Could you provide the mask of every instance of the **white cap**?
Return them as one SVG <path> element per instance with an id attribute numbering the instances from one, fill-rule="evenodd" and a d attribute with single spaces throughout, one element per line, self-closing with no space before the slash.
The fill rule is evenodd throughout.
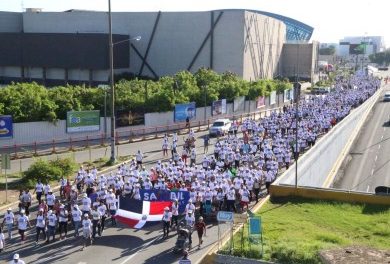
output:
<path id="1" fill-rule="evenodd" d="M 8 211 L 12 211 L 12 208 L 10 207 L 6 210 Z"/>
<path id="2" fill-rule="evenodd" d="M 87 198 L 87 194 L 85 192 L 82 196 L 83 198 Z"/>
<path id="3" fill-rule="evenodd" d="M 66 208 L 65 207 L 64 205 L 60 205 L 60 209 Z"/>
<path id="4" fill-rule="evenodd" d="M 19 254 L 16 253 L 15 255 L 14 253 L 13 260 L 19 260 Z"/>
<path id="5" fill-rule="evenodd" d="M 85 212 L 84 217 L 88 217 L 88 214 L 86 213 Z"/>
<path id="6" fill-rule="evenodd" d="M 25 212 L 25 210 L 23 209 L 19 212 L 22 214 L 26 213 Z"/>
<path id="7" fill-rule="evenodd" d="M 51 211 L 50 209 L 48 212 L 49 215 L 53 213 L 52 209 Z"/>
<path id="8" fill-rule="evenodd" d="M 164 210 L 165 211 L 169 211 L 169 207 L 165 207 Z"/>

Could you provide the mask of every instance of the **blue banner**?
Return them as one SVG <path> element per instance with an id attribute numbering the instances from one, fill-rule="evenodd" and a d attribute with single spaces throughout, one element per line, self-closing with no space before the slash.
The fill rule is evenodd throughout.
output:
<path id="1" fill-rule="evenodd" d="M 249 235 L 260 235 L 262 232 L 262 228 L 261 219 L 256 217 L 249 219 Z"/>
<path id="2" fill-rule="evenodd" d="M 12 116 L 6 115 L 8 116 L 3 115 L 5 116 L 0 116 L 0 139 L 3 138 L 12 138 L 13 136 L 13 123 Z"/>
<path id="3" fill-rule="evenodd" d="M 174 116 L 174 122 L 185 122 L 188 116 L 189 120 L 192 120 L 196 118 L 196 106 L 195 102 L 190 102 L 192 103 L 183 104 L 179 104 L 175 105 Z"/>
<path id="4" fill-rule="evenodd" d="M 182 214 L 185 210 L 186 205 L 187 205 L 190 198 L 190 193 L 187 191 L 180 191 L 158 190 L 147 190 L 141 189 L 140 192 L 141 196 L 141 200 L 146 201 L 173 201 L 174 199 L 178 199 L 179 205 L 179 214 Z"/>

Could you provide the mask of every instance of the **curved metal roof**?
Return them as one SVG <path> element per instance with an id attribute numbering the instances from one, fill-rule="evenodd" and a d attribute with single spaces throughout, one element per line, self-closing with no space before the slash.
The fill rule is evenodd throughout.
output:
<path id="1" fill-rule="evenodd" d="M 313 33 L 314 28 L 297 20 L 284 16 L 277 14 L 264 11 L 252 10 L 250 10 L 250 11 L 262 14 L 283 21 L 286 25 L 287 30 L 286 35 L 286 40 L 289 41 L 309 41 Z"/>

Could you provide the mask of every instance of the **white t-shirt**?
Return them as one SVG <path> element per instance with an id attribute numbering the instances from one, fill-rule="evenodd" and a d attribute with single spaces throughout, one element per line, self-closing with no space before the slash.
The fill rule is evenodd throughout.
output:
<path id="1" fill-rule="evenodd" d="M 47 200 L 47 205 L 49 206 L 53 206 L 55 202 L 55 195 L 53 194 L 50 195 L 49 193 L 46 198 Z"/>
<path id="2" fill-rule="evenodd" d="M 82 201 L 82 206 L 81 206 L 83 211 L 90 211 L 91 203 L 91 199 L 87 197 L 88 198 L 83 198 Z"/>
<path id="3" fill-rule="evenodd" d="M 195 223 L 195 218 L 192 214 L 192 216 L 186 215 L 185 220 L 187 225 L 193 227 Z"/>
<path id="4" fill-rule="evenodd" d="M 11 211 L 10 213 L 6 213 L 4 217 L 6 225 L 7 224 L 13 224 L 14 222 L 14 215 Z"/>
<path id="5" fill-rule="evenodd" d="M 77 221 L 75 222 L 81 221 L 81 216 L 82 214 L 81 210 L 72 210 L 72 215 L 73 221 Z"/>
<path id="6" fill-rule="evenodd" d="M 82 220 L 83 231 L 84 230 L 91 230 L 92 223 L 90 219 L 86 219 Z"/>
<path id="7" fill-rule="evenodd" d="M 48 225 L 54 227 L 56 226 L 57 218 L 55 214 L 54 213 L 48 216 Z"/>
<path id="8" fill-rule="evenodd" d="M 43 228 L 45 227 L 45 217 L 42 215 L 38 215 L 36 219 L 36 227 Z"/>
<path id="9" fill-rule="evenodd" d="M 22 216 L 21 214 L 18 219 L 18 229 L 22 230 L 26 230 L 27 229 L 27 225 L 29 220 L 28 216 L 24 215 Z"/>
<path id="10" fill-rule="evenodd" d="M 3 233 L 0 233 L 0 249 L 3 249 L 4 247 L 4 243 L 5 237 Z"/>
<path id="11" fill-rule="evenodd" d="M 42 193 L 43 191 L 44 186 L 43 185 L 42 183 L 37 183 L 36 186 L 36 192 L 39 193 L 39 192 Z"/>
<path id="12" fill-rule="evenodd" d="M 164 221 L 170 221 L 172 217 L 172 213 L 170 212 L 164 212 L 162 219 Z"/>

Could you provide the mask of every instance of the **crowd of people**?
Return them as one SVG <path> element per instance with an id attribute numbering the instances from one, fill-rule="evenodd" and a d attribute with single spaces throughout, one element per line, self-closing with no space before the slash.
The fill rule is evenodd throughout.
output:
<path id="1" fill-rule="evenodd" d="M 55 240 L 58 234 L 61 240 L 68 237 L 68 224 L 72 223 L 74 230 L 74 236 L 78 238 L 80 227 L 84 239 L 83 248 L 104 232 L 106 220 L 111 220 L 111 225 L 116 226 L 115 214 L 118 208 L 118 197 L 122 195 L 141 200 L 140 189 L 147 189 L 189 191 L 190 199 L 183 214 L 179 215 L 178 200 L 173 201 L 172 207 L 167 207 L 162 218 L 164 237 L 168 237 L 169 231 L 178 225 L 178 221 L 183 220 L 191 229 L 197 229 L 200 247 L 206 229 L 202 218 L 221 210 L 240 212 L 248 209 L 250 202 L 258 202 L 264 185 L 267 192 L 270 185 L 281 171 L 289 168 L 290 164 L 304 151 L 315 144 L 318 138 L 347 116 L 351 110 L 361 104 L 379 88 L 381 82 L 375 78 L 354 76 L 348 79 L 344 78 L 337 79 L 334 90 L 327 95 L 301 97 L 297 112 L 294 105 L 285 106 L 281 111 L 274 111 L 269 116 L 256 120 L 249 118 L 239 123 L 235 120 L 227 137 L 219 138 L 210 154 L 208 149 L 209 137 L 204 138 L 204 153 L 200 163 L 197 163 L 197 151 L 195 147 L 195 133 L 191 130 L 184 146 L 180 146 L 176 132 L 172 137 L 163 137 L 162 148 L 164 160 L 158 160 L 150 170 L 143 165 L 144 156 L 141 151 L 137 152 L 134 159 L 118 166 L 117 170 L 106 175 L 98 175 L 96 168 L 88 169 L 80 168 L 74 180 L 60 179 L 60 192 L 58 197 L 53 193 L 53 189 L 47 184 L 38 181 L 32 194 L 27 190 L 21 194 L 19 211 L 17 218 L 10 207 L 5 215 L 2 226 L 7 229 L 8 238 L 12 238 L 12 228 L 16 225 L 21 238 L 21 243 L 25 242 L 25 232 L 30 226 L 30 207 L 35 195 L 39 205 L 35 223 L 36 233 L 35 243 L 38 244 L 42 234 L 47 243 Z M 202 216 L 201 221 L 196 222 L 194 217 L 198 214 Z"/>

